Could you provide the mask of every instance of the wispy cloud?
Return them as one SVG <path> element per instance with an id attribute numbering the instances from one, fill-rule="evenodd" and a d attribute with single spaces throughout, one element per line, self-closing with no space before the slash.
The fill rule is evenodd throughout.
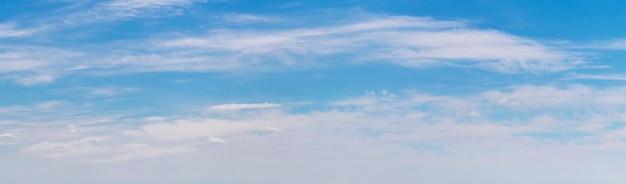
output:
<path id="1" fill-rule="evenodd" d="M 61 49 L 45 47 L 40 47 L 17 45 L 0 45 L 0 49 L 4 51 L 0 53 L 0 63 L 3 67 L 0 68 L 0 79 L 5 80 L 9 80 L 22 85 L 32 85 L 52 82 L 60 76 L 83 66 L 81 59 L 84 55 L 77 52 Z"/>
<path id="2" fill-rule="evenodd" d="M 135 92 L 140 90 L 140 89 L 128 87 L 110 86 L 103 86 L 101 87 L 76 87 L 64 89 L 54 90 L 54 93 L 62 93 L 75 94 L 76 92 L 83 93 L 87 96 L 92 97 L 106 97 L 117 96 L 122 94 Z"/>
<path id="3" fill-rule="evenodd" d="M 513 100 L 522 105 L 533 109 L 542 108 L 557 108 L 562 109 L 603 107 L 626 107 L 626 98 L 622 94 L 626 93 L 626 88 L 620 87 L 616 87 L 605 89 L 595 89 L 589 86 L 579 85 L 573 85 L 562 88 L 558 88 L 553 86 L 540 86 L 524 85 L 522 86 L 513 87 L 513 92 L 508 93 L 497 91 L 486 92 L 484 95 L 489 101 L 494 101 L 502 102 L 504 98 L 508 101 Z"/>
<path id="4" fill-rule="evenodd" d="M 226 21 L 236 23 L 258 23 L 269 22 L 278 21 L 279 19 L 273 17 L 263 16 L 248 14 L 233 14 L 229 15 L 226 15 L 224 18 Z"/>
<path id="5" fill-rule="evenodd" d="M 11 133 L 2 133 L 1 135 L 0 133 L 0 138 L 8 138 L 15 139 L 19 139 L 19 138 Z"/>
<path id="6" fill-rule="evenodd" d="M 503 73 L 536 73 L 555 72 L 573 69 L 585 63 L 569 52 L 545 45 L 537 41 L 493 30 L 471 29 L 465 22 L 433 19 L 425 17 L 391 16 L 378 15 L 364 20 L 344 20 L 326 23 L 322 22 L 319 26 L 243 30 L 220 28 L 206 30 L 206 34 L 160 36 L 160 39 L 104 44 L 100 44 L 96 47 L 72 48 L 38 47 L 0 45 L 6 52 L 0 54 L 0 58 L 4 58 L 0 63 L 7 67 L 0 68 L 0 78 L 24 85 L 31 85 L 51 82 L 66 75 L 86 73 L 127 73 L 172 71 L 195 72 L 218 71 L 222 72 L 239 71 L 269 71 L 283 69 L 356 64 L 373 62 L 378 63 L 386 63 L 409 67 L 420 67 L 428 65 L 476 67 Z M 128 11 L 132 12 L 155 7 L 184 6 L 195 1 L 158 1 L 154 2 L 134 1 L 116 1 L 108 6 L 121 8 L 123 4 L 131 4 Z M 104 18 L 116 17 L 115 13 L 101 13 Z M 91 14 L 86 19 L 91 21 L 95 19 Z M 92 11 L 109 10 L 96 8 Z M 131 12 L 129 16 L 139 16 Z"/>
<path id="7" fill-rule="evenodd" d="M 327 103 L 329 110 L 292 113 L 285 111 L 228 111 L 236 115 L 224 117 L 220 114 L 205 114 L 188 117 L 162 117 L 148 116 L 141 118 L 116 117 L 108 122 L 137 122 L 133 123 L 84 124 L 75 118 L 81 114 L 64 113 L 66 121 L 57 118 L 42 128 L 22 125 L 12 127 L 19 129 L 19 141 L 23 141 L 25 152 L 52 158 L 102 162 L 149 158 L 188 153 L 202 150 L 211 143 L 227 143 L 231 145 L 244 145 L 266 150 L 271 147 L 278 149 L 307 150 L 329 150 L 324 148 L 341 147 L 365 144 L 373 144 L 402 150 L 409 149 L 422 153 L 473 154 L 492 154 L 492 151 L 508 153 L 531 152 L 540 147 L 553 147 L 552 149 L 576 149 L 587 150 L 599 148 L 615 150 L 626 143 L 616 140 L 626 137 L 623 127 L 615 123 L 626 120 L 626 106 L 625 89 L 619 88 L 602 89 L 589 86 L 575 85 L 565 87 L 523 85 L 468 94 L 440 95 L 407 91 L 399 93 L 383 90 L 375 92 L 369 91 L 364 95 Z M 56 109 L 54 103 L 43 103 L 30 107 L 15 107 L 5 108 L 5 112 L 15 112 L 27 109 Z M 251 105 L 235 105 L 225 109 L 240 109 Z M 41 114 L 39 119 L 54 116 L 53 114 Z M 16 116 L 7 116 L 6 118 L 18 120 Z M 354 99 L 366 98 L 365 103 Z M 7 141 L 11 139 L 8 134 L 3 136 Z M 270 105 L 252 105 L 265 107 Z M 56 141 L 48 140 L 56 137 Z"/>
<path id="8" fill-rule="evenodd" d="M 155 0 L 151 1 L 145 0 L 109 0 L 111 1 L 95 2 L 84 1 L 78 2 L 73 2 L 69 5 L 56 10 L 56 11 L 49 12 L 48 16 L 35 20 L 17 20 L 12 22 L 0 23 L 0 38 L 15 37 L 24 37 L 43 32 L 53 32 L 87 24 L 107 22 L 122 21 L 135 18 L 160 17 L 181 15 L 184 10 L 192 4 L 209 2 L 211 0 Z M 28 25 L 22 27 L 18 26 L 18 22 Z"/>
<path id="9" fill-rule="evenodd" d="M 30 29 L 26 28 L 27 29 L 22 29 L 18 28 L 16 24 L 12 22 L 7 22 L 9 23 L 0 23 L 0 38 L 15 37 L 21 37 L 30 35 L 36 32 L 38 30 L 34 29 Z"/>
<path id="10" fill-rule="evenodd" d="M 110 9 L 124 9 L 131 10 L 147 8 L 155 8 L 167 6 L 182 6 L 191 4 L 195 2 L 205 2 L 208 0 L 115 0 L 103 4 L 103 6 L 108 7 L 110 7 Z"/>
<path id="11" fill-rule="evenodd" d="M 144 17 L 159 17 L 180 14 L 183 8 L 194 3 L 208 2 L 205 0 L 156 0 L 152 1 L 142 0 L 114 0 L 96 4 L 91 8 L 87 9 L 87 11 L 81 11 L 69 14 L 58 18 L 62 24 L 69 25 L 73 25 L 107 21 L 123 20 L 131 18 Z"/>
<path id="12" fill-rule="evenodd" d="M 626 80 L 626 75 L 622 74 L 572 74 L 571 77 L 577 79 L 581 79 L 600 80 L 611 80 L 622 81 Z"/>
<path id="13" fill-rule="evenodd" d="M 215 110 L 219 111 L 228 110 L 236 110 L 253 109 L 257 109 L 274 108 L 281 107 L 281 104 L 273 103 L 252 103 L 250 104 L 224 104 L 212 106 L 207 109 L 211 110 Z"/>
<path id="14" fill-rule="evenodd" d="M 36 112 L 45 112 L 54 111 L 56 108 L 61 107 L 67 105 L 67 102 L 61 101 L 46 101 L 48 102 L 43 102 L 33 105 L 34 106 L 15 105 L 0 107 L 0 114 L 9 115 L 26 114 Z"/>
<path id="15" fill-rule="evenodd" d="M 108 140 L 110 138 L 100 137 L 88 137 L 77 140 L 61 142 L 46 141 L 32 145 L 23 149 L 24 152 L 42 155 L 46 157 L 65 159 L 77 161 L 96 162 L 109 162 L 122 161 L 132 159 L 143 159 L 181 153 L 191 151 L 191 149 L 183 147 L 157 147 L 145 144 L 133 143 L 129 143 L 121 145 L 97 145 L 98 143 L 102 143 Z"/>
<path id="16" fill-rule="evenodd" d="M 554 72 L 573 68 L 582 63 L 568 53 L 541 44 L 535 41 L 492 30 L 465 29 L 463 22 L 443 21 L 418 17 L 383 17 L 366 21 L 320 28 L 304 28 L 289 30 L 267 31 L 248 31 L 226 30 L 214 31 L 203 37 L 190 37 L 164 41 L 162 45 L 166 48 L 195 49 L 197 56 L 209 53 L 236 56 L 234 62 L 259 63 L 263 60 L 249 60 L 245 58 L 260 58 L 282 61 L 283 65 L 303 65 L 326 64 L 330 63 L 325 57 L 341 55 L 348 56 L 350 62 L 388 62 L 412 67 L 437 63 L 453 62 L 466 63 L 474 63 L 479 67 L 504 73 L 519 72 Z M 296 62 L 293 58 L 305 58 Z"/>
<path id="17" fill-rule="evenodd" d="M 243 122 L 239 122 L 237 123 L 230 120 L 220 119 L 180 119 L 173 122 L 155 123 L 149 124 L 142 126 L 137 130 L 129 130 L 123 133 L 126 135 L 133 136 L 148 137 L 157 140 L 194 140 L 203 137 L 218 136 L 234 134 L 240 134 L 249 131 L 263 129 L 262 125 L 255 125 L 257 121 Z"/>
<path id="18" fill-rule="evenodd" d="M 626 39 L 613 39 L 615 40 L 596 41 L 579 47 L 586 48 L 597 49 L 616 50 L 626 50 Z"/>
<path id="19" fill-rule="evenodd" d="M 224 139 L 212 137 L 207 138 L 208 141 L 212 143 L 223 143 L 221 144 L 226 143 L 228 142 L 224 140 Z"/>
<path id="20" fill-rule="evenodd" d="M 28 152 L 48 152 L 47 156 L 54 157 L 75 156 L 84 154 L 98 150 L 99 148 L 91 145 L 94 142 L 98 142 L 106 140 L 108 138 L 100 137 L 90 137 L 82 139 L 73 141 L 63 142 L 59 142 L 45 141 L 41 143 L 30 146 L 24 149 Z"/>
<path id="21" fill-rule="evenodd" d="M 277 132 L 284 132 L 284 130 L 279 128 L 273 127 L 267 126 L 269 127 L 265 127 L 265 129 L 270 131 Z"/>

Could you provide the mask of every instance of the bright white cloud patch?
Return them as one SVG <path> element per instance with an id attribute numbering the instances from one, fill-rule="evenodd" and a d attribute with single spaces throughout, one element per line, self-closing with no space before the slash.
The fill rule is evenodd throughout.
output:
<path id="1" fill-rule="evenodd" d="M 284 130 L 279 128 L 273 127 L 268 127 L 270 126 L 266 127 L 265 128 L 265 129 L 270 131 L 277 132 L 284 132 Z"/>
<path id="2" fill-rule="evenodd" d="M 223 143 L 221 144 L 226 143 L 228 142 L 224 140 L 224 139 L 212 137 L 207 138 L 208 141 L 212 143 Z"/>

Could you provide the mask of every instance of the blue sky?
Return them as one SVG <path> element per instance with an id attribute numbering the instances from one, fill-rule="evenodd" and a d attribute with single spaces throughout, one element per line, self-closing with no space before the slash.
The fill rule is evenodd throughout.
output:
<path id="1" fill-rule="evenodd" d="M 0 183 L 296 183 L 514 183 L 625 183 L 620 171 L 626 161 L 626 76 L 623 72 L 626 46 L 625 1 L 598 1 L 392 1 L 353 0 L 340 2 L 201 0 L 69 0 L 13 1 L 0 1 L 0 164 Z"/>

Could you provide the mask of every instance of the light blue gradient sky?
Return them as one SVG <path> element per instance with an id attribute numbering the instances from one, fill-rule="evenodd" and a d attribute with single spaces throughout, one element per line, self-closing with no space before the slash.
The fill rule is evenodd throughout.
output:
<path id="1" fill-rule="evenodd" d="M 624 60 L 626 56 L 626 1 L 449 1 L 385 1 L 357 0 L 333 2 L 290 1 L 178 0 L 56 0 L 34 1 L 0 1 L 0 164 L 0 183 L 369 183 L 480 183 L 489 184 L 512 183 L 625 183 L 621 169 L 626 161 L 626 77 Z"/>

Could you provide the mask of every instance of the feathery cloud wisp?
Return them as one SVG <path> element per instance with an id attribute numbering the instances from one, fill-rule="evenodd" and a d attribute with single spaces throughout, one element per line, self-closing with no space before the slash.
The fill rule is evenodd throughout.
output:
<path id="1" fill-rule="evenodd" d="M 273 108 L 277 108 L 282 106 L 281 104 L 273 103 L 250 103 L 246 104 L 224 104 L 212 106 L 208 108 L 209 110 L 218 111 L 238 110 L 251 109 L 262 109 Z"/>

